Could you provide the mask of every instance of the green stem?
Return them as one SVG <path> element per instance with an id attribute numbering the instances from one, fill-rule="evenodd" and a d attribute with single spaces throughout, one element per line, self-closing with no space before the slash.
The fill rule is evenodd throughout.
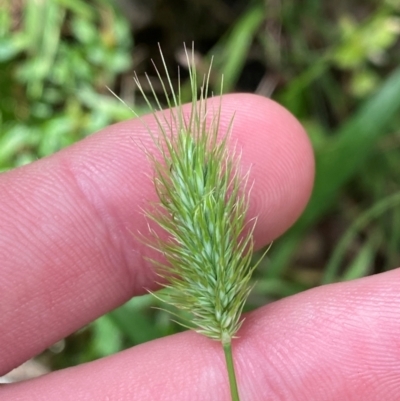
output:
<path id="1" fill-rule="evenodd" d="M 227 342 L 229 343 L 223 343 L 223 346 L 225 357 L 227 368 L 229 379 L 231 394 L 232 401 L 240 401 L 237 385 L 236 377 L 233 360 L 231 342 Z"/>

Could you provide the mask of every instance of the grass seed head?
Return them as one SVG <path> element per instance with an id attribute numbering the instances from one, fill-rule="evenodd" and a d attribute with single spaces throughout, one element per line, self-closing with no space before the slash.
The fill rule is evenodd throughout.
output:
<path id="1" fill-rule="evenodd" d="M 167 77 L 165 83 L 157 69 L 157 74 L 164 91 L 166 101 L 171 110 L 155 114 L 159 132 L 150 132 L 160 154 L 149 155 L 154 167 L 154 184 L 159 202 L 156 211 L 148 212 L 147 216 L 161 227 L 165 232 L 162 238 L 153 232 L 152 247 L 159 251 L 166 260 L 162 263 L 154 261 L 159 275 L 163 277 L 164 285 L 168 290 L 156 296 L 177 308 L 188 312 L 190 317 L 181 323 L 213 339 L 229 343 L 242 324 L 241 312 L 251 289 L 250 278 L 255 266 L 251 266 L 251 256 L 253 248 L 252 236 L 255 222 L 245 225 L 248 205 L 248 189 L 245 177 L 240 177 L 239 156 L 228 152 L 227 143 L 231 127 L 224 134 L 220 133 L 221 96 L 218 106 L 210 109 L 206 99 L 209 89 L 210 69 L 203 79 L 199 91 L 193 48 L 189 54 L 185 49 L 188 63 L 192 95 L 191 113 L 183 114 L 180 82 L 176 92 L 172 85 L 164 59 L 161 52 L 163 66 Z M 151 82 L 148 77 L 149 83 L 156 106 L 154 112 L 163 110 Z M 152 105 L 136 76 L 136 83 L 148 105 Z"/>

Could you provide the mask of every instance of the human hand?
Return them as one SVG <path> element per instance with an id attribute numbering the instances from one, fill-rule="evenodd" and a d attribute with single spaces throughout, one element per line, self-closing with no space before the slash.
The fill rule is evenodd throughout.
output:
<path id="1" fill-rule="evenodd" d="M 1 262 L 0 297 L 0 376 L 89 322 L 127 301 L 130 297 L 145 293 L 144 288 L 155 288 L 155 273 L 142 258 L 150 252 L 131 233 L 146 231 L 146 221 L 142 214 L 149 202 L 156 199 L 151 180 L 147 176 L 151 170 L 143 151 L 134 145 L 139 141 L 149 148 L 153 145 L 141 121 L 136 119 L 112 126 L 52 156 L 0 176 L 0 258 Z M 400 388 L 400 362 L 398 272 L 391 272 L 351 282 L 321 287 L 274 303 L 248 314 L 234 346 L 238 382 L 243 401 L 282 400 L 397 400 Z M 55 400 L 59 401 L 146 400 L 159 401 L 176 400 L 229 400 L 229 390 L 221 345 L 190 331 L 141 345 L 104 359 L 47 375 L 33 380 L 0 387 L 0 401 L 26 401 Z M 259 216 L 255 234 L 256 246 L 261 247 L 283 233 L 301 213 L 311 192 L 314 165 L 311 147 L 301 126 L 286 110 L 270 100 L 251 95 L 228 95 L 223 100 L 221 127 L 226 127 L 232 114 L 236 110 L 232 137 L 241 151 L 244 170 L 251 168 L 250 179 L 253 184 L 249 215 Z M 156 130 L 152 116 L 145 119 Z"/>

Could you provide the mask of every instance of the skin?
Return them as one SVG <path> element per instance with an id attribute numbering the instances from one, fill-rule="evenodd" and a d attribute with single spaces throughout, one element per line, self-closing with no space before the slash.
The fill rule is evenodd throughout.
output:
<path id="1" fill-rule="evenodd" d="M 146 222 L 141 211 L 156 197 L 150 180 L 151 168 L 142 148 L 152 146 L 142 121 L 136 119 L 112 126 L 52 156 L 0 176 L 0 256 L 1 264 L 0 287 L 0 376 L 89 322 L 148 289 L 155 289 L 155 274 L 142 257 L 151 255 L 132 233 L 146 232 Z M 280 400 L 312 401 L 345 400 L 400 400 L 400 319 L 399 270 L 349 282 L 323 286 L 268 305 L 247 315 L 233 348 L 242 401 Z M 104 359 L 50 374 L 30 381 L 0 386 L 1 401 L 72 400 L 76 401 L 171 400 L 230 400 L 222 349 L 219 344 L 190 331 L 141 345 Z M 270 100 L 252 95 L 230 95 L 223 98 L 222 132 L 236 110 L 232 141 L 241 150 L 244 172 L 251 167 L 250 180 L 254 181 L 249 216 L 259 216 L 255 236 L 258 248 L 276 238 L 291 226 L 305 207 L 312 188 L 314 169 L 312 149 L 303 128 L 289 112 Z M 155 127 L 153 116 L 144 119 L 151 127 Z"/>

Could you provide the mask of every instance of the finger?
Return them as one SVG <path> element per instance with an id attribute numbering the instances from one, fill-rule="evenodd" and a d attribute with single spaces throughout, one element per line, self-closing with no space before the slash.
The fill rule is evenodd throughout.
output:
<path id="1" fill-rule="evenodd" d="M 276 400 L 285 401 L 331 401 L 335 400 L 358 401 L 398 400 L 400 389 L 400 342 L 398 334 L 400 330 L 400 298 L 398 290 L 400 283 L 400 270 L 351 282 L 325 286 L 276 302 L 248 315 L 233 349 L 241 400 L 252 401 Z M 134 399 L 156 401 L 179 400 L 230 400 L 227 376 L 221 345 L 192 332 L 188 332 L 144 344 L 108 358 L 67 370 L 56 372 L 35 380 L 18 384 L 8 385 L 0 392 L 2 401 L 31 401 L 33 393 L 36 400 L 44 400 L 56 391 L 58 401 L 87 400 L 103 401 L 113 399 L 121 401 Z"/>
<path id="2" fill-rule="evenodd" d="M 0 220 L 2 224 L 0 240 L 0 255 L 2 262 L 2 274 L 0 278 L 1 307 L 0 342 L 4 351 L 0 363 L 0 371 L 4 372 L 90 321 L 121 304 L 135 294 L 143 293 L 145 288 L 153 287 L 154 273 L 143 260 L 148 251 L 137 240 L 137 231 L 145 232 L 147 223 L 142 211 L 155 196 L 150 176 L 151 168 L 142 149 L 153 147 L 144 123 L 156 130 L 155 118 L 148 116 L 142 121 L 137 119 L 112 126 L 53 156 L 0 176 Z M 256 237 L 259 245 L 266 243 L 287 229 L 302 211 L 311 191 L 313 176 L 313 160 L 310 144 L 300 124 L 284 109 L 272 101 L 252 95 L 233 95 L 224 97 L 221 131 L 227 130 L 232 114 L 236 111 L 235 123 L 231 141 L 241 152 L 244 171 L 251 167 L 250 181 L 254 181 L 249 216 L 259 216 Z M 18 338 L 18 347 L 13 346 Z"/>

